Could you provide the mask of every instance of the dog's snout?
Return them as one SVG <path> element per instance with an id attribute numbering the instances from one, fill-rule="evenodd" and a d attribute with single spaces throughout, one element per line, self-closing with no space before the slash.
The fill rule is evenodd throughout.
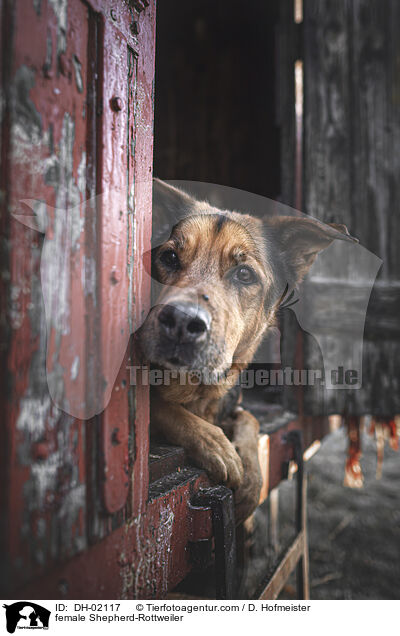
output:
<path id="1" fill-rule="evenodd" d="M 205 339 L 210 327 L 211 321 L 211 317 L 208 311 L 203 308 L 193 304 L 181 302 L 165 305 L 157 316 L 163 330 L 169 338 L 182 342 L 196 342 Z"/>

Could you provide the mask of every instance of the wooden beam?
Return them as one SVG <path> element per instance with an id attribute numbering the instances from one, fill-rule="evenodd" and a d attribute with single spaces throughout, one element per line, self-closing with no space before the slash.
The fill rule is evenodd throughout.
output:
<path id="1" fill-rule="evenodd" d="M 277 599 L 281 591 L 289 576 L 294 569 L 304 553 L 305 541 L 305 535 L 303 529 L 297 536 L 287 551 L 284 557 L 266 586 L 262 591 L 258 598 L 261 600 L 272 600 Z"/>

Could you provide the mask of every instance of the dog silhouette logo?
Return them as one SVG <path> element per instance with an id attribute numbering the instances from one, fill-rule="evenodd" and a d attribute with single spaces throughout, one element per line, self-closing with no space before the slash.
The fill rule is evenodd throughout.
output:
<path id="1" fill-rule="evenodd" d="M 51 612 L 45 608 L 35 603 L 28 601 L 20 601 L 9 605 L 3 605 L 6 611 L 6 623 L 7 631 L 12 634 L 17 629 L 48 629 L 49 621 Z"/>
<path id="2" fill-rule="evenodd" d="M 241 224 L 248 235 L 246 215 L 257 220 L 274 274 L 274 284 L 269 285 L 269 309 L 281 299 L 281 309 L 294 314 L 300 328 L 314 338 L 321 351 L 325 390 L 361 389 L 364 328 L 370 294 L 382 261 L 353 239 L 341 225 L 325 224 L 282 203 L 234 188 L 200 182 L 178 181 L 163 182 L 155 180 L 153 190 L 151 245 L 142 246 L 135 258 L 140 271 L 140 289 L 152 289 L 146 310 L 134 313 L 133 271 L 122 265 L 123 237 L 117 231 L 104 238 L 105 253 L 111 269 L 106 271 L 104 258 L 97 249 L 93 254 L 85 241 L 85 214 L 96 220 L 107 216 L 119 200 L 124 207 L 120 190 L 106 191 L 85 201 L 75 197 L 54 207 L 40 199 L 21 199 L 13 216 L 15 221 L 43 236 L 40 246 L 40 295 L 33 282 L 31 310 L 42 338 L 39 358 L 44 364 L 49 398 L 30 395 L 29 399 L 38 400 L 49 417 L 57 417 L 57 408 L 80 420 L 88 420 L 103 412 L 117 387 L 115 383 L 132 335 L 142 343 L 144 339 L 142 328 L 151 310 L 156 317 L 162 294 L 182 293 L 182 286 L 173 284 L 173 278 L 155 277 L 154 259 L 159 248 L 168 241 L 172 231 L 188 215 L 216 214 L 223 219 L 233 211 L 244 214 L 235 216 L 236 229 Z M 266 334 L 265 343 L 258 348 L 256 363 L 280 363 L 280 331 L 275 327 Z M 293 271 L 300 262 L 303 269 L 310 267 L 300 290 Z M 342 380 L 340 372 L 349 370 L 356 383 Z M 195 286 L 189 280 L 185 289 L 197 301 Z M 87 342 L 88 325 L 93 325 L 93 339 L 99 346 Z M 22 409 L 17 428 L 26 426 Z M 291 353 L 286 366 L 293 367 L 295 363 Z M 196 383 L 196 375 L 191 375 L 192 384 Z M 36 273 L 32 273 L 32 281 L 36 281 Z M 299 260 L 300 247 L 304 257 Z M 296 248 L 295 240 L 302 244 Z M 133 262 L 129 251 L 129 262 Z"/>

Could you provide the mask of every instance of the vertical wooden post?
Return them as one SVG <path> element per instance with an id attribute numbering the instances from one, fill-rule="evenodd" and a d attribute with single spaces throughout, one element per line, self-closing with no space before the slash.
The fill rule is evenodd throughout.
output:
<path id="1" fill-rule="evenodd" d="M 269 542 L 274 551 L 275 555 L 279 553 L 279 493 L 278 488 L 274 488 L 269 495 L 269 499 L 268 503 L 269 507 Z"/>
<path id="2" fill-rule="evenodd" d="M 301 528 L 303 535 L 303 547 L 302 556 L 299 561 L 297 568 L 297 583 L 298 599 L 308 600 L 310 598 L 309 583 L 309 560 L 308 543 L 307 520 L 307 475 L 303 473 L 301 482 Z"/>
<path id="3" fill-rule="evenodd" d="M 307 532 L 307 477 L 304 470 L 303 447 L 303 440 L 301 431 L 291 431 L 290 438 L 294 446 L 294 459 L 298 466 L 296 487 L 297 491 L 296 502 L 296 528 L 298 535 L 302 535 L 302 554 L 299 560 L 296 570 L 296 574 L 298 598 L 305 600 L 309 599 L 309 562 Z"/>

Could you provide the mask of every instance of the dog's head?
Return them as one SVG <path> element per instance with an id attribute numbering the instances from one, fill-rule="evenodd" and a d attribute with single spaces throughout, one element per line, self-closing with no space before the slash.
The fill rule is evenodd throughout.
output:
<path id="1" fill-rule="evenodd" d="M 169 237 L 152 250 L 152 275 L 162 286 L 155 305 L 140 330 L 141 347 L 148 361 L 168 369 L 185 369 L 215 372 L 224 372 L 234 364 L 245 365 L 250 361 L 266 329 L 273 323 L 276 311 L 285 289 L 292 288 L 303 278 L 319 252 L 336 239 L 352 240 L 344 226 L 326 225 L 308 217 L 282 216 L 262 220 L 249 215 L 218 209 L 160 181 L 155 182 L 157 205 L 162 207 L 177 220 Z"/>

